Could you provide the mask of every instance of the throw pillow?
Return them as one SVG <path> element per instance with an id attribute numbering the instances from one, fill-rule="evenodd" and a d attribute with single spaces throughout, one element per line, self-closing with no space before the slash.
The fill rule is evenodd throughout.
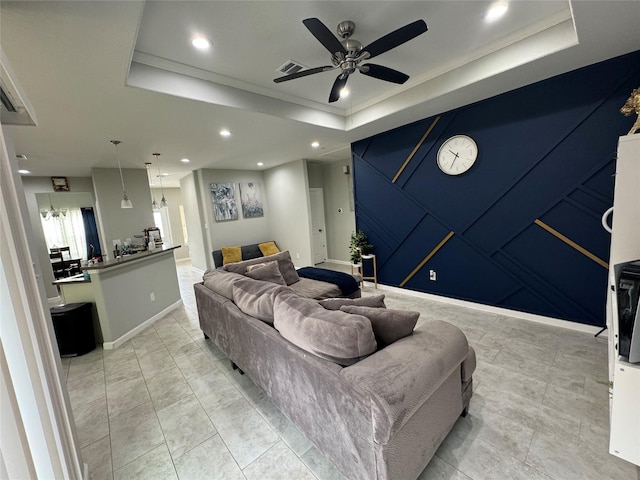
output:
<path id="1" fill-rule="evenodd" d="M 223 265 L 231 263 L 242 262 L 242 254 L 240 246 L 235 246 L 233 247 L 222 247 L 221 250 L 223 257 Z"/>
<path id="2" fill-rule="evenodd" d="M 224 265 L 225 270 L 244 275 L 246 272 L 249 266 L 270 261 L 277 261 L 279 269 L 287 285 L 290 285 L 299 281 L 299 277 L 294 266 L 288 251 L 284 251 L 267 257 L 262 257 Z"/>
<path id="3" fill-rule="evenodd" d="M 258 246 L 263 255 L 266 256 L 272 255 L 280 252 L 279 248 L 276 245 L 274 241 L 270 241 L 272 242 L 267 242 L 258 244 Z"/>
<path id="4" fill-rule="evenodd" d="M 404 337 L 411 335 L 419 317 L 419 312 L 375 308 L 362 306 L 342 306 L 341 311 L 361 316 L 367 317 L 370 321 L 377 341 L 381 347 L 387 346 Z"/>
<path id="5" fill-rule="evenodd" d="M 353 299 L 347 298 L 332 298 L 319 301 L 320 305 L 329 310 L 340 310 L 342 306 L 364 306 L 378 308 L 387 308 L 384 302 L 385 294 L 380 294 L 378 295 L 370 296 Z"/>
<path id="6" fill-rule="evenodd" d="M 245 279 L 245 277 L 241 275 L 216 269 L 209 269 L 203 276 L 204 286 L 216 293 L 230 300 L 234 299 L 232 291 L 233 286 L 237 281 Z"/>
<path id="7" fill-rule="evenodd" d="M 246 314 L 270 324 L 274 323 L 274 299 L 280 294 L 284 292 L 292 292 L 288 287 L 265 282 L 257 282 L 247 278 L 243 278 L 245 279 L 235 282 L 232 288 L 233 294 L 233 301 L 240 310 Z"/>
<path id="8" fill-rule="evenodd" d="M 247 269 L 246 276 L 254 279 L 268 282 L 281 285 L 287 285 L 278 267 L 278 261 L 274 261 L 263 264 L 257 268 L 253 268 L 257 266 L 251 266 Z"/>
<path id="9" fill-rule="evenodd" d="M 365 317 L 357 315 L 352 315 L 339 311 L 332 311 L 324 309 L 314 300 L 294 295 L 281 294 L 276 297 L 274 303 L 274 326 L 284 338 L 300 348 L 317 356 L 344 366 L 352 365 L 375 351 L 377 347 L 370 321 Z"/>

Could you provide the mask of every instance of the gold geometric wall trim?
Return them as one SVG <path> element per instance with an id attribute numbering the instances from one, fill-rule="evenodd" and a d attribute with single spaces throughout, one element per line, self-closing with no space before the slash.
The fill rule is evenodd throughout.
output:
<path id="1" fill-rule="evenodd" d="M 576 243 L 539 219 L 537 219 L 533 222 L 542 228 L 578 251 L 603 267 L 603 268 L 608 269 L 609 267 L 608 263 L 598 257 Z"/>
<path id="2" fill-rule="evenodd" d="M 415 267 L 412 271 L 398 286 L 402 287 L 423 267 L 437 252 L 454 234 L 454 232 L 450 231 L 431 252 Z"/>
<path id="3" fill-rule="evenodd" d="M 410 161 L 416 153 L 441 117 L 437 116 L 433 121 L 427 130 L 418 143 L 409 155 L 396 174 L 392 180 L 392 183 L 395 183 L 398 178 L 402 173 Z"/>

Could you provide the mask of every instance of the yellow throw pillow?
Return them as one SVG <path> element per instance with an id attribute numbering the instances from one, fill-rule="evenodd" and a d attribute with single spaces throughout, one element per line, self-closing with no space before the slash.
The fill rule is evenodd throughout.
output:
<path id="1" fill-rule="evenodd" d="M 235 246 L 233 247 L 223 247 L 221 248 L 223 259 L 223 266 L 229 263 L 233 263 L 242 261 L 242 254 L 240 246 Z"/>
<path id="2" fill-rule="evenodd" d="M 259 244 L 258 246 L 263 255 L 263 256 L 267 256 L 275 254 L 280 252 L 274 241 L 270 241 L 272 242 L 267 242 Z"/>

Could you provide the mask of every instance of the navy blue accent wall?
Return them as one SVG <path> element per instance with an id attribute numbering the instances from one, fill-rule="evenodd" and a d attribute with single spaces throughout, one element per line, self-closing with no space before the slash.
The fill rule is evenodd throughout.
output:
<path id="1" fill-rule="evenodd" d="M 608 263 L 610 236 L 601 226 L 601 214 L 612 205 L 617 139 L 628 131 L 634 120 L 618 112 L 633 89 L 640 86 L 640 51 L 574 71 L 443 114 L 394 184 L 392 180 L 436 117 L 431 117 L 352 144 L 357 227 L 365 232 L 375 248 L 380 282 L 419 291 L 599 326 L 605 325 L 607 269 L 538 224 L 537 219 L 600 260 Z M 456 133 L 472 136 L 479 146 L 479 157 L 471 170 L 454 178 L 441 172 L 436 163 L 437 150 L 443 141 Z M 454 235 L 407 281 L 408 276 L 450 232 Z M 429 281 L 429 270 L 436 270 L 437 281 Z"/>

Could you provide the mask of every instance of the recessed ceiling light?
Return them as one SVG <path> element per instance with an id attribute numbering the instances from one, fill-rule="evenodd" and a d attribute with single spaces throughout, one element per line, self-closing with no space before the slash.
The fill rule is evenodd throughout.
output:
<path id="1" fill-rule="evenodd" d="M 257 166 L 262 166 L 265 164 L 263 162 L 259 162 L 258 161 Z"/>
<path id="2" fill-rule="evenodd" d="M 346 98 L 348 97 L 350 93 L 350 89 L 347 87 L 345 87 L 340 90 L 340 98 Z"/>
<path id="3" fill-rule="evenodd" d="M 311 143 L 311 146 L 314 148 L 318 148 L 320 145 L 318 141 L 315 141 Z"/>
<path id="4" fill-rule="evenodd" d="M 507 12 L 508 8 L 508 3 L 505 1 L 497 1 L 492 4 L 487 12 L 485 17 L 485 21 L 490 22 L 496 21 L 500 18 Z"/>
<path id="5" fill-rule="evenodd" d="M 182 158 L 180 161 L 183 163 L 189 163 L 190 161 L 190 159 L 186 158 Z"/>
<path id="6" fill-rule="evenodd" d="M 203 36 L 199 35 L 192 39 L 192 45 L 196 48 L 200 50 L 208 50 L 211 46 L 211 41 L 207 38 Z"/>
<path id="7" fill-rule="evenodd" d="M 227 137 L 231 136 L 231 132 L 229 131 L 230 130 L 224 129 L 219 132 L 221 136 L 226 137 Z"/>
<path id="8" fill-rule="evenodd" d="M 32 173 L 28 170 L 24 169 L 19 169 L 18 172 L 19 173 L 23 175 L 26 175 Z"/>

